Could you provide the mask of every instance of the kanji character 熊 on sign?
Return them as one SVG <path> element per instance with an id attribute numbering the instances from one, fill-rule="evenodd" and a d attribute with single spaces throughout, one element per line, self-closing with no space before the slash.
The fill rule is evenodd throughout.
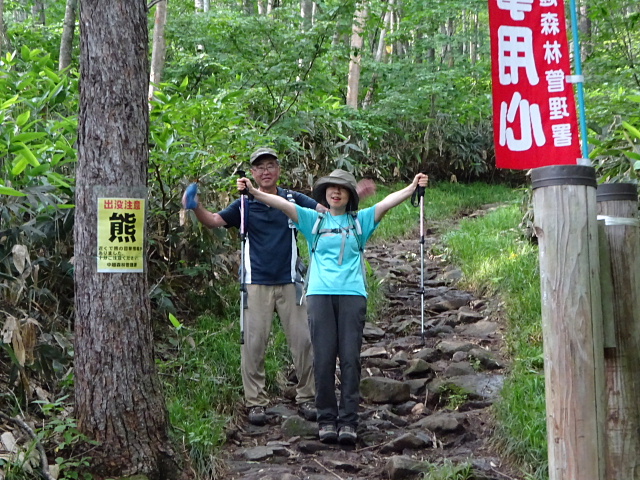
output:
<path id="1" fill-rule="evenodd" d="M 98 198 L 97 272 L 125 273 L 144 272 L 143 254 L 144 236 L 145 200 L 138 198 Z"/>
<path id="2" fill-rule="evenodd" d="M 564 0 L 489 0 L 490 28 L 491 32 L 494 132 L 497 168 L 526 169 L 559 164 L 576 164 L 580 156 L 579 132 L 572 84 L 566 82 L 566 78 L 570 73 L 570 63 L 565 25 Z"/>

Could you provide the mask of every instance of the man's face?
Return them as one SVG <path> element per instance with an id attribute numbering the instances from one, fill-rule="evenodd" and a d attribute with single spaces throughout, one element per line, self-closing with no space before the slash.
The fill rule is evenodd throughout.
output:
<path id="1" fill-rule="evenodd" d="M 279 178 L 280 171 L 280 167 L 276 159 L 270 156 L 262 156 L 251 166 L 252 175 L 259 188 L 269 188 L 275 186 Z"/>

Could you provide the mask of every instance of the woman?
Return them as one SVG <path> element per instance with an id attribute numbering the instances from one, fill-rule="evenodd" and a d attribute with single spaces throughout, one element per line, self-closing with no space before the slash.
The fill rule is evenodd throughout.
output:
<path id="1" fill-rule="evenodd" d="M 338 169 L 317 181 L 313 189 L 313 198 L 330 210 L 324 214 L 302 207 L 277 196 L 265 194 L 254 188 L 248 179 L 242 178 L 237 181 L 239 190 L 246 189 L 257 200 L 284 212 L 305 236 L 309 245 L 310 259 L 307 298 L 307 307 L 314 354 L 317 417 L 320 441 L 327 443 L 355 444 L 357 439 L 360 372 L 360 351 L 366 312 L 366 294 L 363 248 L 386 212 L 411 196 L 418 186 L 425 187 L 428 181 L 427 174 L 417 174 L 410 185 L 389 195 L 371 207 L 358 211 L 359 198 L 356 189 L 357 184 L 353 175 L 343 170 Z M 340 362 L 341 378 L 339 406 L 335 394 L 336 357 Z"/>

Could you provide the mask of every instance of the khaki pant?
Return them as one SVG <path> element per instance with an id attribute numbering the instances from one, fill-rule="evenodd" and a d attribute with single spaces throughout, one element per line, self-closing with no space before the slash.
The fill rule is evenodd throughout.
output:
<path id="1" fill-rule="evenodd" d="M 270 402 L 265 390 L 265 355 L 272 325 L 274 310 L 278 313 L 292 356 L 298 380 L 296 402 L 299 404 L 314 400 L 315 396 L 312 347 L 307 317 L 306 302 L 301 306 L 296 305 L 295 284 L 275 285 L 256 285 L 248 284 L 247 289 L 247 308 L 244 313 L 244 343 L 241 350 L 241 368 L 246 407 L 265 406 Z"/>

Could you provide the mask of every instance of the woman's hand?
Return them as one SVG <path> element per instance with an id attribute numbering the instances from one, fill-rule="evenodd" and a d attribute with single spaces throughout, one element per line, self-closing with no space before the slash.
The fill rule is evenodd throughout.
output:
<path id="1" fill-rule="evenodd" d="M 243 178 L 238 178 L 237 183 L 237 187 L 240 192 L 244 190 L 249 194 L 254 194 L 255 189 L 249 179 L 245 177 L 241 177 Z"/>
<path id="2" fill-rule="evenodd" d="M 376 186 L 372 179 L 363 179 L 358 182 L 357 186 L 356 191 L 360 199 L 362 200 L 376 193 Z"/>
<path id="3" fill-rule="evenodd" d="M 419 186 L 420 187 L 426 187 L 428 184 L 428 175 L 424 173 L 418 173 L 414 178 L 413 183 L 412 181 L 412 186 L 414 189 Z"/>

